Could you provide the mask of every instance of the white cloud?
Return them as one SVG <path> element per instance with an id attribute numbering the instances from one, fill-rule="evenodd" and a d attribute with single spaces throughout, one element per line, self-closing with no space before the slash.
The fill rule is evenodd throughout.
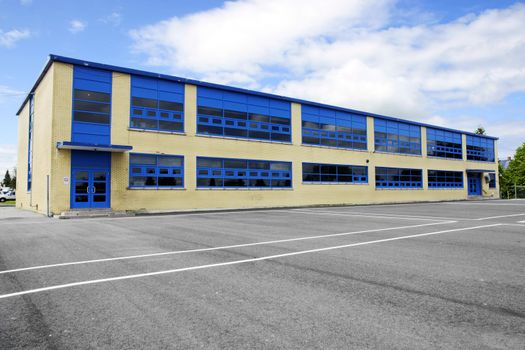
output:
<path id="1" fill-rule="evenodd" d="M 413 22 L 401 17 L 392 0 L 326 0 L 246 0 L 226 3 L 221 7 L 181 17 L 176 17 L 131 31 L 135 51 L 146 55 L 148 64 L 168 67 L 172 73 L 226 84 L 230 84 L 337 105 L 416 120 L 428 119 L 442 111 L 460 106 L 476 106 L 496 103 L 512 93 L 525 91 L 525 4 L 518 4 L 502 9 L 487 10 L 478 14 L 471 14 L 447 23 L 437 23 L 429 13 L 423 13 L 422 19 L 417 19 L 418 13 L 411 14 Z M 479 118 L 466 126 L 467 131 L 480 124 Z M 502 120 L 502 132 L 513 125 Z M 443 124 L 456 126 L 456 120 L 448 120 Z"/>
<path id="2" fill-rule="evenodd" d="M 19 98 L 24 95 L 27 94 L 22 91 L 16 90 L 4 85 L 0 85 L 0 104 L 10 99 L 17 98 Z"/>
<path id="3" fill-rule="evenodd" d="M 22 30 L 15 29 L 5 32 L 1 30 L 0 31 L 0 46 L 8 47 L 12 47 L 14 44 L 20 40 L 24 39 L 29 38 L 31 34 L 29 30 L 26 29 Z"/>
<path id="4" fill-rule="evenodd" d="M 69 23 L 69 29 L 68 29 L 71 33 L 76 34 L 76 33 L 84 31 L 87 26 L 87 23 L 83 21 L 75 19 L 76 20 L 71 20 Z"/>
<path id="5" fill-rule="evenodd" d="M 122 21 L 122 17 L 121 13 L 117 12 L 112 12 L 112 13 L 106 16 L 101 18 L 100 20 L 102 23 L 109 24 L 116 27 L 120 25 Z"/>
<path id="6" fill-rule="evenodd" d="M 6 171 L 9 170 L 12 176 L 12 170 L 16 165 L 17 153 L 16 149 L 16 145 L 12 144 L 0 144 L 0 182 L 1 182 Z"/>
<path id="7" fill-rule="evenodd" d="M 24 6 L 28 6 L 32 4 L 33 1 L 31 0 L 20 0 L 20 4 Z"/>

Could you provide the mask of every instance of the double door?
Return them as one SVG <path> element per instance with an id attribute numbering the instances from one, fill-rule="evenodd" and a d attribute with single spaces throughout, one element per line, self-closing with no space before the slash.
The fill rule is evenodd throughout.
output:
<path id="1" fill-rule="evenodd" d="M 110 190 L 109 186 L 110 174 L 107 169 L 77 168 L 72 171 L 72 194 L 71 208 L 110 208 Z"/>

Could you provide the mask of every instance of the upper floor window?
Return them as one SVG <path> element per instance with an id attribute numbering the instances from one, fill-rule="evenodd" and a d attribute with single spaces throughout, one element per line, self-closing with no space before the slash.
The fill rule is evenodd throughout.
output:
<path id="1" fill-rule="evenodd" d="M 206 188 L 238 187 L 267 188 L 284 188 L 291 187 L 292 171 L 290 162 L 275 161 L 217 158 L 197 157 L 197 187 Z"/>
<path id="2" fill-rule="evenodd" d="M 422 188 L 422 170 L 420 169 L 394 168 L 376 167 L 376 188 Z"/>
<path id="3" fill-rule="evenodd" d="M 307 105 L 302 105 L 302 140 L 303 144 L 309 144 L 363 150 L 367 150 L 367 136 L 366 117 L 361 115 L 324 108 L 315 107 Z"/>
<path id="4" fill-rule="evenodd" d="M 184 132 L 184 127 L 183 109 L 184 105 L 184 84 L 158 79 L 135 76 L 131 76 L 131 110 L 130 127 L 133 128 L 173 132 Z"/>
<path id="5" fill-rule="evenodd" d="M 494 162 L 495 157 L 494 152 L 494 140 L 489 138 L 478 136 L 470 135 L 466 135 L 467 147 L 467 160 L 474 160 L 479 161 Z"/>
<path id="6" fill-rule="evenodd" d="M 421 155 L 421 136 L 420 127 L 412 124 L 376 118 L 374 119 L 375 143 L 375 150 L 379 152 L 385 152 L 406 154 Z"/>
<path id="7" fill-rule="evenodd" d="M 99 124 L 105 124 L 109 125 L 111 122 L 110 112 L 111 114 L 111 100 L 112 78 L 112 73 L 110 72 L 87 67 L 74 66 L 73 96 L 73 121 L 77 122 Z"/>
<path id="8" fill-rule="evenodd" d="M 130 154 L 129 165 L 130 172 L 129 177 L 129 186 L 143 188 L 161 188 L 182 187 L 184 183 L 184 160 L 182 156 L 162 155 L 140 154 Z"/>
<path id="9" fill-rule="evenodd" d="M 368 168 L 364 166 L 334 164 L 302 163 L 303 175 L 303 182 L 322 183 L 368 183 Z"/>
<path id="10" fill-rule="evenodd" d="M 218 135 L 223 136 L 285 142 L 291 142 L 291 106 L 289 102 L 258 96 L 203 87 L 198 87 L 197 94 L 197 132 L 201 134 Z"/>
<path id="11" fill-rule="evenodd" d="M 462 159 L 462 135 L 459 133 L 451 132 L 439 129 L 427 128 L 427 155 L 435 157 L 458 159 Z"/>

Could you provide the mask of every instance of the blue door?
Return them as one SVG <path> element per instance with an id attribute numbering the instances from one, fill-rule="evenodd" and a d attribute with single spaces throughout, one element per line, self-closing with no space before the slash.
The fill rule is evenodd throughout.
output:
<path id="1" fill-rule="evenodd" d="M 110 208 L 110 200 L 109 183 L 110 175 L 108 169 L 96 169 L 88 168 L 84 169 L 80 168 L 75 168 L 72 172 L 72 195 L 71 208 Z"/>
<path id="2" fill-rule="evenodd" d="M 468 195 L 474 196 L 477 195 L 481 195 L 481 185 L 480 176 L 476 174 L 474 175 L 468 175 Z"/>

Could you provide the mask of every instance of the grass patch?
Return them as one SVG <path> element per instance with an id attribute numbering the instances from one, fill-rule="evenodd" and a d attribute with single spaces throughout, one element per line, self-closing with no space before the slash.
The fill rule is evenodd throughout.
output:
<path id="1" fill-rule="evenodd" d="M 16 202 L 15 200 L 8 200 L 5 202 L 0 202 L 0 207 L 2 207 L 9 206 L 7 207 L 15 206 Z"/>

